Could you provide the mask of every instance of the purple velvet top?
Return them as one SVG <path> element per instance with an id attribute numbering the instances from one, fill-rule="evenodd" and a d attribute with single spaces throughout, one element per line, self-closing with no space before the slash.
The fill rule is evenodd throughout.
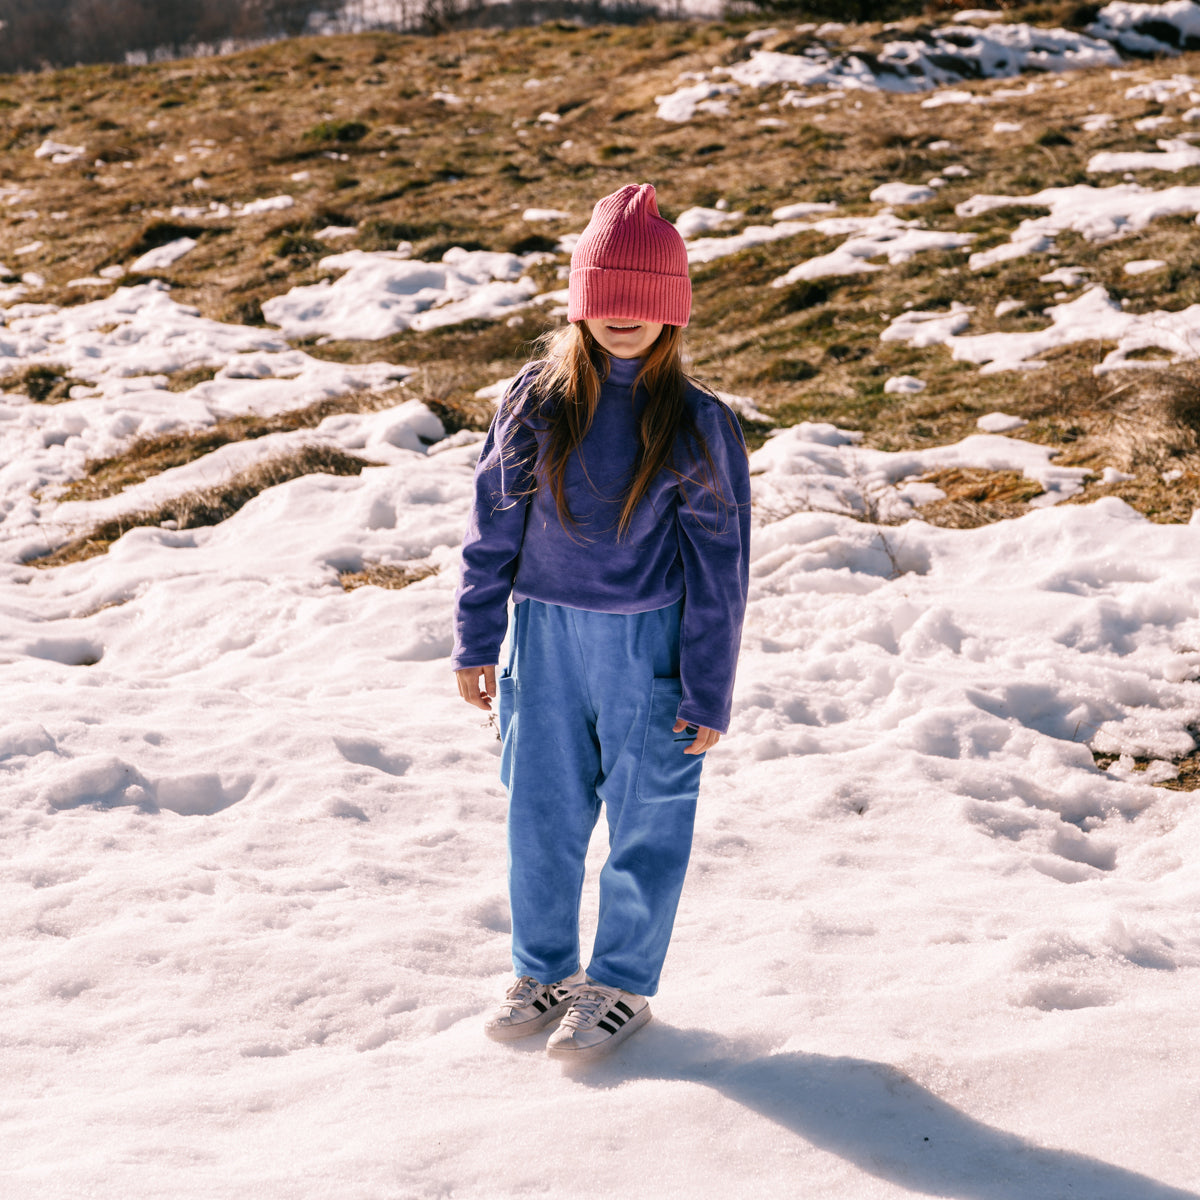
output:
<path id="1" fill-rule="evenodd" d="M 548 487 L 533 487 L 543 425 L 525 398 L 535 370 L 528 367 L 512 385 L 490 428 L 475 473 L 475 500 L 462 551 L 462 580 L 456 597 L 454 669 L 496 664 L 506 630 L 508 596 L 599 612 L 638 613 L 684 601 L 681 636 L 682 720 L 726 732 L 747 593 L 750 503 L 747 455 L 738 420 L 722 402 L 689 384 L 685 398 L 716 473 L 710 484 L 692 443 L 681 435 L 676 446 L 676 467 L 684 477 L 662 470 L 639 506 L 624 537 L 617 539 L 617 524 L 637 451 L 637 422 L 647 400 L 645 389 L 631 390 L 641 361 L 612 358 L 591 428 L 566 468 L 566 497 L 577 527 L 564 529 Z"/>

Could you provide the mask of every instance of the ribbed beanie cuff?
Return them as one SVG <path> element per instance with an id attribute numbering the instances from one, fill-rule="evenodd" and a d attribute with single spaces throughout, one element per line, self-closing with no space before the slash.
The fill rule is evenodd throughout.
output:
<path id="1" fill-rule="evenodd" d="M 569 282 L 568 321 L 609 318 L 647 321 L 666 325 L 687 326 L 690 315 L 692 297 L 685 243 L 673 225 L 659 215 L 653 185 L 628 185 L 599 201 L 572 254 Z"/>

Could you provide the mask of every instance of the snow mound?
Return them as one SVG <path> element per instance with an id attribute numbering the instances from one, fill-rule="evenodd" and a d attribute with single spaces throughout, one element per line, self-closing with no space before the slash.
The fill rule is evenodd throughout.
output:
<path id="1" fill-rule="evenodd" d="M 684 239 L 692 239 L 701 234 L 710 232 L 742 218 L 743 212 L 730 212 L 726 209 L 695 206 L 682 211 L 675 222 L 675 228 Z"/>
<path id="2" fill-rule="evenodd" d="M 1121 64 L 1114 49 L 1101 39 L 1061 29 L 1047 29 L 1020 23 L 966 29 L 960 25 L 935 29 L 921 40 L 898 37 L 885 43 L 879 54 L 869 57 L 851 52 L 841 53 L 815 44 L 804 56 L 756 49 L 747 60 L 727 69 L 730 77 L 743 86 L 759 88 L 776 84 L 888 90 L 896 92 L 918 92 L 971 79 L 1014 77 L 1026 71 L 1055 72 Z"/>
<path id="3" fill-rule="evenodd" d="M 1108 41 L 1128 53 L 1141 56 L 1177 54 L 1181 51 L 1200 48 L 1200 8 L 1190 0 L 1174 0 L 1161 4 L 1134 3 L 1129 0 L 1116 0 L 1101 9 L 1087 31 L 1089 35 Z"/>
<path id="4" fill-rule="evenodd" d="M 263 313 L 268 321 L 279 326 L 290 339 L 324 335 L 331 338 L 377 340 L 408 329 L 429 329 L 473 319 L 496 319 L 528 304 L 538 292 L 534 282 L 522 274 L 530 259 L 503 252 L 469 251 L 456 247 L 447 250 L 438 264 L 409 259 L 407 251 L 373 252 L 354 250 L 320 259 L 319 268 L 328 273 L 343 272 L 336 281 L 292 288 L 287 294 L 263 302 Z"/>
<path id="5" fill-rule="evenodd" d="M 198 243 L 194 238 L 182 237 L 144 253 L 129 266 L 130 273 L 147 273 L 166 269 L 196 247 Z"/>
<path id="6" fill-rule="evenodd" d="M 1008 243 L 970 256 L 969 265 L 973 270 L 980 270 L 1000 262 L 1050 250 L 1058 233 L 1071 229 L 1091 241 L 1106 241 L 1145 229 L 1155 218 L 1200 212 L 1200 187 L 1177 186 L 1156 191 L 1135 183 L 1123 183 L 1105 189 L 1083 184 L 1065 188 L 1052 188 L 1021 197 L 978 194 L 957 205 L 955 211 L 958 216 L 968 217 L 1012 205 L 1046 206 L 1049 210 L 1048 216 L 1022 220 Z"/>
<path id="7" fill-rule="evenodd" d="M 1101 152 L 1094 155 L 1088 160 L 1087 169 L 1088 173 L 1104 173 L 1152 170 L 1175 172 L 1200 165 L 1200 148 L 1185 140 L 1175 139 L 1158 139 L 1159 151 Z"/>
<path id="8" fill-rule="evenodd" d="M 889 264 L 906 262 L 918 253 L 941 249 L 957 249 L 969 245 L 975 235 L 925 229 L 918 221 L 905 221 L 886 210 L 877 216 L 861 218 L 827 218 L 813 223 L 810 228 L 830 236 L 849 235 L 835 250 L 798 264 L 770 284 L 774 287 L 785 287 L 795 282 L 831 276 L 856 274 L 883 270 L 883 265 L 870 260 L 885 256 Z"/>
<path id="9" fill-rule="evenodd" d="M 738 94 L 740 89 L 734 85 L 701 82 L 687 85 L 669 94 L 655 98 L 659 119 L 679 123 L 691 120 L 698 111 L 719 115 L 727 113 L 727 103 L 719 98 Z"/>
<path id="10" fill-rule="evenodd" d="M 895 206 L 921 203 L 934 199 L 938 193 L 934 188 L 924 185 L 910 184 L 898 181 L 881 184 L 871 192 L 869 198 L 873 201 Z"/>
<path id="11" fill-rule="evenodd" d="M 752 470 L 761 476 L 755 501 L 765 521 L 796 510 L 830 512 L 895 522 L 913 515 L 920 498 L 906 493 L 903 482 L 948 467 L 1017 471 L 1041 485 L 1045 491 L 1033 501 L 1035 507 L 1050 506 L 1081 490 L 1089 471 L 1082 468 L 1057 467 L 1053 463 L 1057 450 L 992 434 L 971 435 L 955 445 L 892 453 L 861 447 L 856 436 L 827 425 L 804 423 L 777 431 L 751 458 Z"/>
<path id="12" fill-rule="evenodd" d="M 1037 356 L 1057 347 L 1088 340 L 1115 342 L 1117 346 L 1093 369 L 1096 374 L 1131 368 L 1150 368 L 1200 358 L 1200 304 L 1174 312 L 1158 311 L 1140 314 L 1125 312 L 1100 285 L 1090 287 L 1074 300 L 1045 309 L 1051 323 L 1042 330 L 964 335 L 971 310 L 961 307 L 948 313 L 909 311 L 894 319 L 880 336 L 883 341 L 900 341 L 918 347 L 946 344 L 955 360 L 982 364 L 984 374 L 1041 367 Z M 1164 356 L 1157 359 L 1136 359 L 1129 356 L 1148 349 L 1159 349 Z"/>

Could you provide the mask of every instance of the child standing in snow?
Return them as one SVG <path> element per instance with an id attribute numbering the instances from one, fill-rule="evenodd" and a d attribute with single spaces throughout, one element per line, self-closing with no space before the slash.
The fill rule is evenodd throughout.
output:
<path id="1" fill-rule="evenodd" d="M 628 185 L 599 201 L 571 257 L 567 327 L 551 336 L 547 357 L 527 366 L 508 389 L 481 452 L 456 604 L 454 665 L 461 697 L 487 711 L 498 698 L 502 779 L 508 790 L 509 885 L 515 982 L 485 1024 L 487 1035 L 503 1040 L 526 1036 L 562 1018 L 547 1046 L 551 1055 L 578 1061 L 609 1049 L 649 1020 L 687 866 L 703 757 L 727 728 L 747 588 L 749 494 L 746 452 L 737 421 L 726 406 L 683 374 L 680 347 L 692 304 L 686 251 L 678 231 L 658 214 L 653 186 Z M 578 923 L 586 851 L 603 802 L 611 847 L 599 880 L 599 919 L 591 963 L 581 972 Z M 510 594 L 514 600 L 507 671 L 495 678 Z"/>

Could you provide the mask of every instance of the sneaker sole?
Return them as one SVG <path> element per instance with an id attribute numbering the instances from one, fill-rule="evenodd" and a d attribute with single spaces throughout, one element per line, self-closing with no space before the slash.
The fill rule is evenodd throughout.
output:
<path id="1" fill-rule="evenodd" d="M 569 1005 L 564 1002 L 535 1018 L 512 1025 L 485 1025 L 484 1030 L 485 1036 L 495 1041 L 506 1041 L 517 1040 L 544 1030 L 548 1026 L 560 1020 L 564 1016 Z"/>
<path id="2" fill-rule="evenodd" d="M 619 1030 L 604 1041 L 591 1046 L 577 1047 L 567 1043 L 548 1046 L 547 1053 L 549 1057 L 565 1061 L 578 1062 L 590 1061 L 605 1055 L 650 1021 L 652 1013 L 649 1004 L 626 1022 Z"/>

